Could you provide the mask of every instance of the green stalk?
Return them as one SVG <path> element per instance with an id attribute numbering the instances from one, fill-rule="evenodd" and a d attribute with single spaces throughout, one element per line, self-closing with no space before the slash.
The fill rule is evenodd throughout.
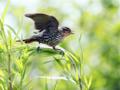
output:
<path id="1" fill-rule="evenodd" d="M 23 81 L 25 74 L 27 65 L 25 63 L 24 72 L 23 70 L 20 82 L 20 88 L 21 90 L 23 85 Z"/>
<path id="2" fill-rule="evenodd" d="M 83 90 L 81 79 L 80 77 L 79 79 L 79 86 L 80 90 Z"/>
<path id="3" fill-rule="evenodd" d="M 11 56 L 9 52 L 8 53 L 8 69 L 9 81 L 9 86 L 8 90 L 13 90 L 12 85 L 11 72 Z"/>
<path id="4" fill-rule="evenodd" d="M 8 76 L 9 78 L 8 79 L 9 83 L 8 90 L 13 90 L 12 85 L 11 72 L 11 55 L 10 51 L 7 40 L 6 34 L 5 34 L 3 22 L 0 20 L 1 32 L 2 33 L 0 33 L 6 48 L 8 59 Z"/>

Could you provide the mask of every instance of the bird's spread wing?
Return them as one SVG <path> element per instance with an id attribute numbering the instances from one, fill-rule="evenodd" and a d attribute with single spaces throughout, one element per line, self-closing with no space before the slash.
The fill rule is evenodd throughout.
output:
<path id="1" fill-rule="evenodd" d="M 35 24 L 35 28 L 40 31 L 40 32 L 44 30 L 49 30 L 47 31 L 52 30 L 58 30 L 59 23 L 55 17 L 48 15 L 40 13 L 35 13 L 37 14 L 27 14 L 24 16 L 31 18 L 33 20 Z"/>

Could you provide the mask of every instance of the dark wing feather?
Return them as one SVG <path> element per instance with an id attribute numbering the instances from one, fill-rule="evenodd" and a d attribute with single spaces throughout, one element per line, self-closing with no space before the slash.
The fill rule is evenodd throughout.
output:
<path id="1" fill-rule="evenodd" d="M 58 28 L 59 23 L 55 17 L 44 14 L 38 13 L 36 14 L 26 14 L 25 16 L 30 18 L 34 20 L 35 24 L 35 28 L 39 30 L 40 32 L 44 30 L 44 29 L 47 30 L 57 30 Z"/>

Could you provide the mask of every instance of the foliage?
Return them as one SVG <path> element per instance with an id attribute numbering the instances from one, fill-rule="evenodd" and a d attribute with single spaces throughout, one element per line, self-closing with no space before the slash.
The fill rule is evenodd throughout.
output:
<path id="1" fill-rule="evenodd" d="M 0 3 L 6 3 L 4 9 L 0 15 L 0 74 L 0 90 L 120 90 L 120 84 L 119 82 L 120 78 L 120 47 L 120 20 L 119 16 L 120 12 L 120 2 L 117 0 L 85 0 L 85 4 L 82 5 L 83 2 L 76 0 L 71 1 L 63 0 L 41 0 L 39 1 L 35 0 L 31 0 L 33 3 L 27 1 L 28 6 L 23 4 L 22 2 L 27 2 L 21 0 L 19 4 L 17 0 L 16 5 L 11 1 L 0 0 Z M 60 44 L 60 48 L 66 53 L 63 56 L 60 52 L 52 50 L 51 48 L 41 48 L 39 52 L 36 50 L 37 44 L 35 43 L 28 45 L 22 42 L 18 43 L 16 40 L 28 37 L 33 32 L 29 29 L 33 29 L 33 23 L 31 24 L 28 19 L 24 18 L 24 13 L 27 13 L 29 11 L 28 7 L 33 7 L 30 11 L 35 10 L 38 12 L 42 12 L 56 16 L 60 23 L 70 26 L 76 34 L 67 38 Z M 9 24 L 9 16 L 12 20 Z M 54 1 L 57 4 L 53 4 Z"/>

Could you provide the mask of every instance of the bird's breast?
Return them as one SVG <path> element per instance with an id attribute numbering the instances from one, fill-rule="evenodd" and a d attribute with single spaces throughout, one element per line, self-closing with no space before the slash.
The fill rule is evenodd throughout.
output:
<path id="1" fill-rule="evenodd" d="M 51 46 L 55 46 L 60 43 L 60 42 L 63 38 L 62 34 L 58 32 L 54 32 L 56 33 L 44 33 L 42 37 L 42 40 L 40 40 L 40 43 L 46 44 Z"/>

